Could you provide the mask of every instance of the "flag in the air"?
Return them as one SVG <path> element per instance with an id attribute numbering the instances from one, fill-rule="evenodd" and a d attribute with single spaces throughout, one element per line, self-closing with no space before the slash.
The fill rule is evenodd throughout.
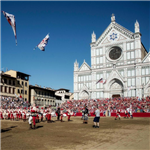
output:
<path id="1" fill-rule="evenodd" d="M 13 30 L 16 42 L 16 46 L 17 45 L 17 41 L 16 28 L 15 16 L 4 11 L 2 11 L 8 22 L 11 26 Z"/>
<path id="2" fill-rule="evenodd" d="M 45 51 L 45 48 L 48 42 L 49 38 L 49 34 L 47 34 L 45 38 L 34 48 L 34 50 L 38 47 L 40 50 Z"/>
<path id="3" fill-rule="evenodd" d="M 105 81 L 102 77 L 100 80 L 98 80 L 96 84 L 101 83 L 105 84 L 106 83 L 106 79 Z"/>
<path id="4" fill-rule="evenodd" d="M 132 88 L 132 84 L 129 88 L 128 86 L 128 93 Z"/>

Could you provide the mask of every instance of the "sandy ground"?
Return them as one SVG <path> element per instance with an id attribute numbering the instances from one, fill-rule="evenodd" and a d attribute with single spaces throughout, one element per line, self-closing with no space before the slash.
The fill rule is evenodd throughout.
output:
<path id="1" fill-rule="evenodd" d="M 29 130 L 28 122 L 17 121 L 1 120 L 1 149 L 4 150 L 35 150 L 33 149 L 40 150 L 81 150 L 150 150 L 150 118 L 142 118 L 126 119 L 122 118 L 121 120 L 114 120 L 114 118 L 100 118 L 100 128 L 92 128 L 93 122 L 93 117 L 89 118 L 88 124 L 84 124 L 80 117 L 72 117 L 70 122 L 67 121 L 67 118 L 64 118 L 64 122 L 55 121 L 54 123 L 41 122 L 36 125 L 37 129 L 33 130 Z M 56 120 L 56 117 L 51 119 Z"/>

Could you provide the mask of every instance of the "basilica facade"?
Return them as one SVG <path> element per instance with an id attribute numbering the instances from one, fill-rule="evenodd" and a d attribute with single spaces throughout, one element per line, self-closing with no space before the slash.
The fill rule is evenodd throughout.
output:
<path id="1" fill-rule="evenodd" d="M 79 63 L 75 60 L 74 67 L 74 100 L 81 99 L 96 99 L 116 97 L 137 97 L 142 98 L 140 97 L 150 96 L 150 52 L 147 51 L 141 41 L 141 37 L 140 28 L 138 21 L 136 21 L 134 25 L 135 29 L 134 33 L 125 28 L 117 23 L 116 23 L 114 14 L 112 15 L 110 24 L 98 39 L 96 39 L 96 35 L 93 31 L 91 39 L 91 67 L 84 61 L 82 65 L 79 68 Z M 107 81 L 105 84 L 96 82 L 101 78 Z"/>

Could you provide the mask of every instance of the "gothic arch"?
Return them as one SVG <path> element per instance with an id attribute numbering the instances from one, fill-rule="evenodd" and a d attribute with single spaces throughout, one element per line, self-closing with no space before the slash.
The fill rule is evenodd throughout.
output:
<path id="1" fill-rule="evenodd" d="M 111 80 L 108 85 L 108 89 L 110 90 L 110 96 L 117 95 L 123 96 L 124 94 L 122 93 L 124 93 L 123 89 L 124 91 L 124 86 L 121 80 L 120 80 L 116 78 L 115 78 Z"/>
<path id="2" fill-rule="evenodd" d="M 84 90 L 81 92 L 80 93 L 79 97 L 82 99 L 88 99 L 89 97 L 89 92 L 85 90 Z"/>

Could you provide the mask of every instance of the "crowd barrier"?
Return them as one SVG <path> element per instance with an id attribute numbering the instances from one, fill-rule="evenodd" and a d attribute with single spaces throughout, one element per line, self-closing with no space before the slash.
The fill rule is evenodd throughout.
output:
<path id="1" fill-rule="evenodd" d="M 133 117 L 150 117 L 150 113 L 143 113 L 137 112 L 139 113 L 133 113 Z M 116 115 L 116 113 L 111 113 L 111 117 L 115 117 Z M 76 116 L 82 116 L 82 113 L 76 113 Z M 120 116 L 123 117 L 126 115 L 124 113 L 120 113 Z M 96 116 L 92 113 L 91 112 L 91 117 L 92 117 Z M 100 113 L 100 116 L 103 117 L 104 117 L 103 113 Z"/>

